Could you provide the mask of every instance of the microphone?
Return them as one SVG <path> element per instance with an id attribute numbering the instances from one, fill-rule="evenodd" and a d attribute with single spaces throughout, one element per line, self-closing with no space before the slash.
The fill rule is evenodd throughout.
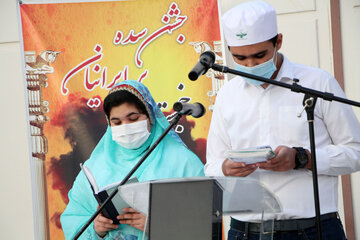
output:
<path id="1" fill-rule="evenodd" d="M 192 104 L 188 103 L 177 102 L 173 105 L 173 109 L 183 115 L 191 115 L 195 118 L 198 118 L 204 115 L 206 111 L 204 106 L 200 103 L 196 103 Z"/>
<path id="2" fill-rule="evenodd" d="M 189 71 L 188 77 L 189 79 L 194 81 L 198 79 L 198 77 L 206 73 L 208 69 L 212 66 L 215 61 L 215 55 L 214 53 L 210 51 L 206 51 L 200 55 L 200 58 L 198 62 L 190 72 Z"/>

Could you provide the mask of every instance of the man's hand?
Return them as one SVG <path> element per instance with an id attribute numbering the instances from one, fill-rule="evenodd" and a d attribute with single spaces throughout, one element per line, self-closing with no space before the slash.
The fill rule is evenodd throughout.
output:
<path id="1" fill-rule="evenodd" d="M 100 213 L 94 220 L 94 229 L 96 232 L 100 237 L 104 237 L 107 233 L 108 231 L 119 228 L 118 227 L 118 225 L 112 224 L 113 222 L 112 220 L 105 217 L 104 217 L 102 213 Z"/>
<path id="2" fill-rule="evenodd" d="M 262 169 L 274 171 L 288 171 L 294 169 L 295 165 L 295 156 L 297 152 L 296 149 L 287 147 L 285 146 L 278 146 L 275 150 L 276 155 L 274 158 L 270 159 L 265 162 L 259 163 L 259 167 Z"/>
<path id="3" fill-rule="evenodd" d="M 132 208 L 125 208 L 121 210 L 125 213 L 117 216 L 117 219 L 119 219 L 120 224 L 127 224 L 142 231 L 144 231 L 145 219 L 146 219 L 145 215 L 142 214 L 138 212 Z"/>
<path id="4" fill-rule="evenodd" d="M 257 164 L 252 164 L 246 165 L 246 163 L 242 162 L 235 162 L 227 158 L 223 163 L 222 166 L 222 170 L 225 176 L 245 177 L 249 175 L 255 171 L 259 165 Z"/>

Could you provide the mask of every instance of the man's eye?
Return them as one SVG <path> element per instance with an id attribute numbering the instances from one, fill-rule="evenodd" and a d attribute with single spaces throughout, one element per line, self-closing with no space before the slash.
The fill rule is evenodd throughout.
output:
<path id="1" fill-rule="evenodd" d="M 235 58 L 240 61 L 242 61 L 246 59 L 246 57 L 242 57 L 238 56 Z"/>
<path id="2" fill-rule="evenodd" d="M 255 58 L 263 58 L 265 55 L 265 53 L 263 53 L 255 55 Z"/>

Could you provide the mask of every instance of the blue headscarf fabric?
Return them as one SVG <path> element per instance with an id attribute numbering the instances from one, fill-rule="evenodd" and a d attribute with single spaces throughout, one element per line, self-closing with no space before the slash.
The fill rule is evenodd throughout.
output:
<path id="1" fill-rule="evenodd" d="M 110 93 L 113 93 L 115 88 L 128 89 L 135 89 L 142 97 L 146 104 L 151 116 L 151 134 L 145 143 L 139 149 L 127 149 L 121 146 L 112 140 L 112 134 L 110 126 L 107 128 L 106 132 L 95 148 L 90 157 L 84 164 L 89 168 L 95 179 L 99 189 L 109 184 L 121 181 L 136 164 L 141 158 L 149 147 L 157 140 L 169 124 L 144 84 L 131 80 L 125 80 L 114 86 Z M 176 133 L 172 130 L 160 143 L 137 170 L 134 174 L 140 181 L 146 181 L 160 179 L 199 176 L 204 176 L 203 169 L 203 165 L 197 156 L 186 147 Z M 69 203 L 61 216 L 61 223 L 66 239 L 72 239 L 75 235 L 97 209 L 98 204 L 94 197 L 90 186 L 83 172 L 80 172 L 77 177 L 68 195 L 69 199 Z M 104 239 L 125 239 L 133 237 L 133 239 L 142 239 L 142 232 L 126 224 L 120 224 L 118 229 L 113 230 L 109 232 Z M 100 239 L 94 229 L 92 223 L 82 235 L 79 239 Z"/>

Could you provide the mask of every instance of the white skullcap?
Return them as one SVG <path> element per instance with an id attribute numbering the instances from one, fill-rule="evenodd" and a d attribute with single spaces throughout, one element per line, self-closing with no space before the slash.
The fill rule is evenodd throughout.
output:
<path id="1" fill-rule="evenodd" d="M 269 4 L 265 2 L 261 1 L 253 1 L 240 4 L 229 10 L 222 16 L 222 20 L 225 38 L 227 42 L 228 46 L 242 46 L 254 44 L 262 42 L 269 40 L 274 37 L 278 34 L 277 30 L 277 26 L 276 13 L 274 8 Z"/>

